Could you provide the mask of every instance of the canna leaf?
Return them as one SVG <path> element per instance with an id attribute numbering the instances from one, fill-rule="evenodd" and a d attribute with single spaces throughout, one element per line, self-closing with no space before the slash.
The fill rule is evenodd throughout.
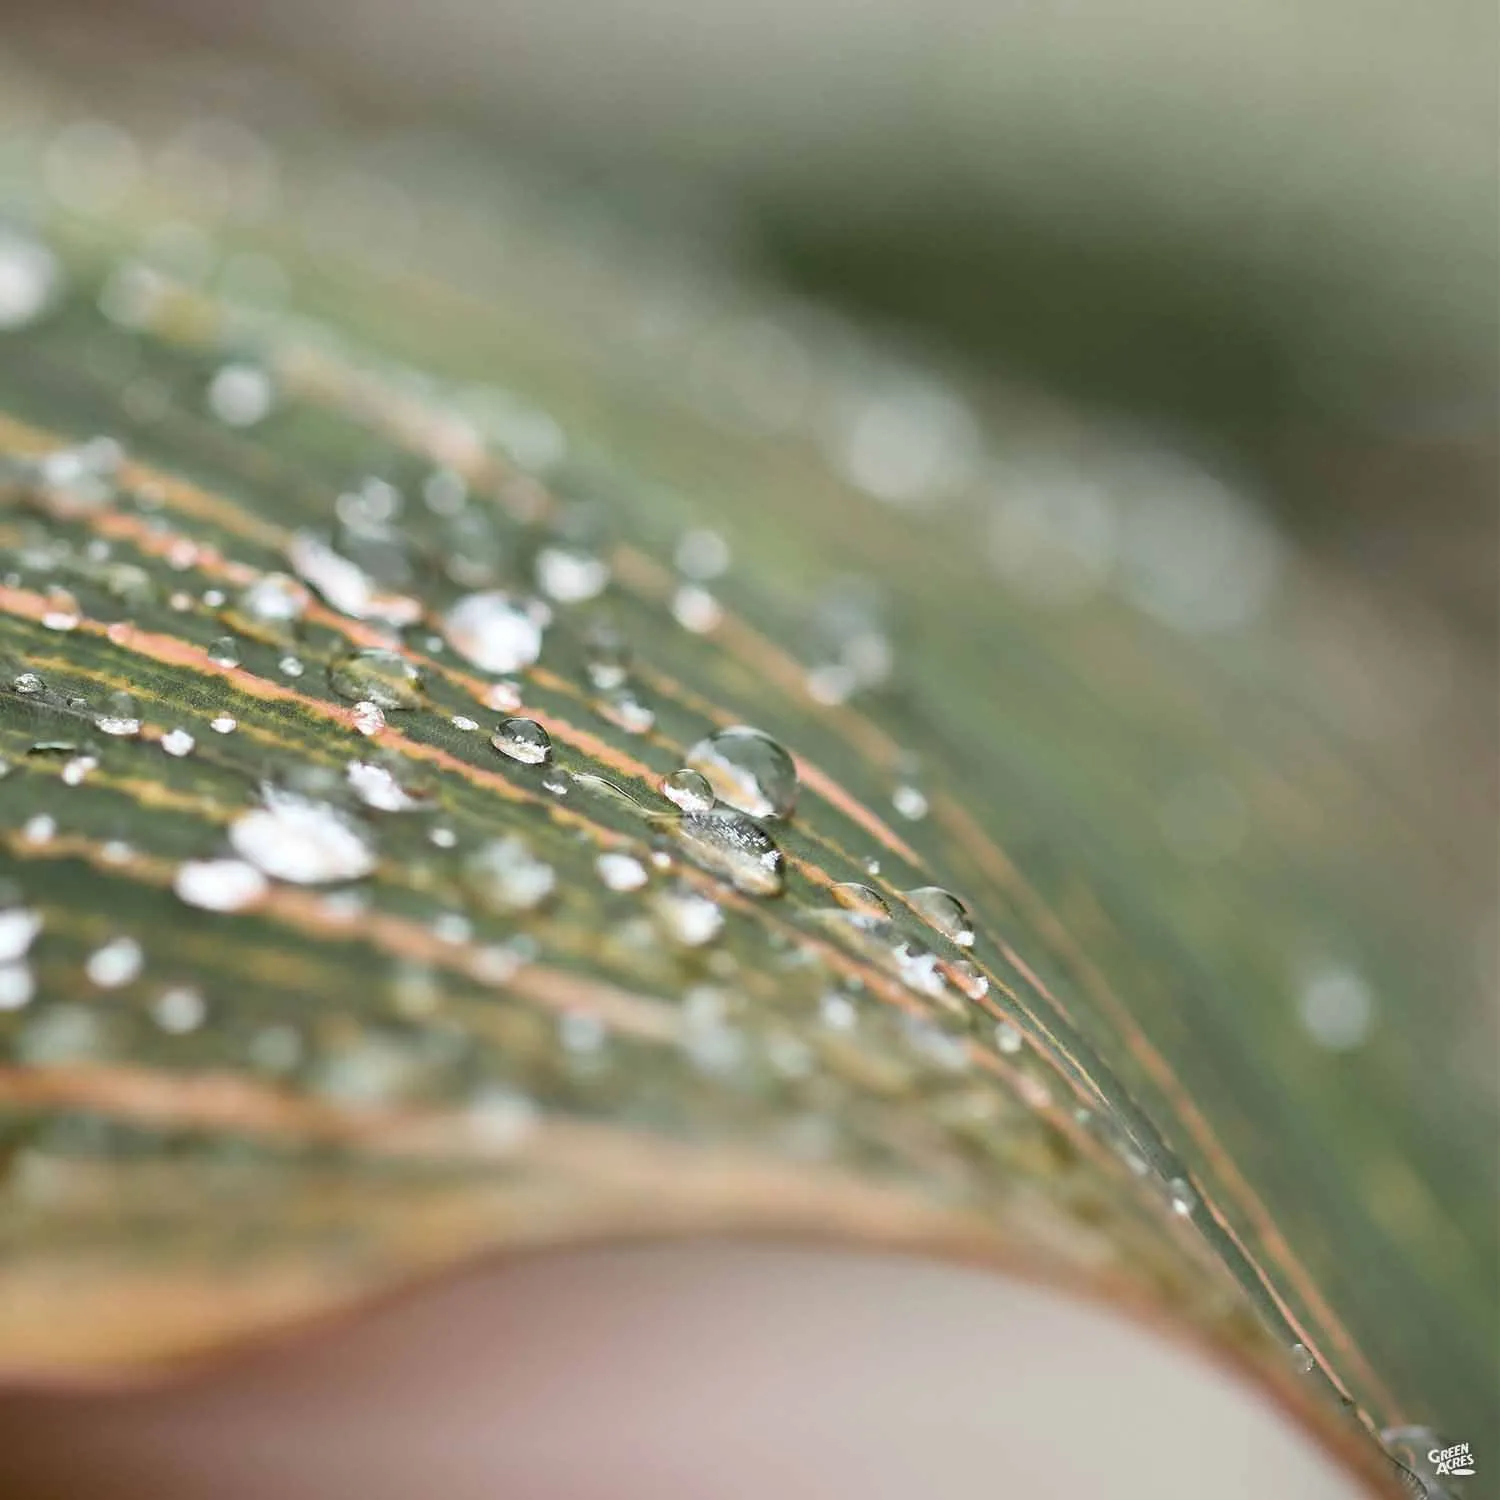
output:
<path id="1" fill-rule="evenodd" d="M 477 145 L 316 120 L 284 81 L 189 57 L 49 46 L 42 31 L 17 43 L 0 86 L 0 757 L 0 1162 L 0 1370 L 14 1379 L 137 1378 L 314 1318 L 495 1251 L 608 1237 L 734 1230 L 861 1240 L 980 1260 L 1103 1297 L 1239 1363 L 1356 1470 L 1391 1486 L 1424 1446 L 1402 1431 L 1479 1432 L 1496 1403 L 1495 1224 L 1472 1180 L 1495 1127 L 1474 941 L 1486 917 L 1486 728 L 1464 722 L 1479 668 L 1435 632 L 1417 639 L 1290 550 L 1242 489 L 1179 451 L 1038 398 L 955 378 L 613 223 L 585 202 L 503 177 Z M 1442 653 L 1448 698 L 1435 703 L 1422 665 Z"/>

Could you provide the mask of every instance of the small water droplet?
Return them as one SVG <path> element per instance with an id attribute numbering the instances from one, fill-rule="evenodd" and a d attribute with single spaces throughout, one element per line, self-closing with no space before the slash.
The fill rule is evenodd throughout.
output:
<path id="1" fill-rule="evenodd" d="M 868 886 L 857 882 L 841 882 L 833 886 L 830 892 L 836 902 L 845 909 L 880 919 L 888 919 L 891 915 L 890 906 L 881 894 Z"/>
<path id="2" fill-rule="evenodd" d="M 674 555 L 674 562 L 680 574 L 700 582 L 706 582 L 720 576 L 728 570 L 731 562 L 730 548 L 721 535 L 709 529 L 694 529 L 687 532 L 679 539 Z"/>
<path id="3" fill-rule="evenodd" d="M 686 584 L 679 587 L 673 596 L 672 613 L 678 624 L 692 634 L 708 634 L 718 626 L 723 617 L 722 608 L 712 594 L 700 586 Z"/>
<path id="4" fill-rule="evenodd" d="M 604 718 L 629 734 L 638 735 L 649 733 L 655 724 L 655 712 L 638 698 L 630 688 L 622 687 L 604 692 L 596 701 L 596 707 Z"/>
<path id="5" fill-rule="evenodd" d="M 892 796 L 892 802 L 895 809 L 900 815 L 910 821 L 919 821 L 925 818 L 928 812 L 928 799 L 918 788 L 904 784 L 896 788 Z"/>
<path id="6" fill-rule="evenodd" d="M 46 690 L 46 683 L 36 672 L 24 671 L 15 676 L 12 680 L 11 685 L 13 691 L 23 696 L 37 696 L 43 694 Z"/>
<path id="7" fill-rule="evenodd" d="M 550 736 L 544 727 L 532 720 L 524 718 L 510 718 L 503 721 L 491 737 L 493 747 L 508 758 L 526 765 L 541 765 L 550 761 L 552 753 Z"/>
<path id="8" fill-rule="evenodd" d="M 652 908 L 661 925 L 671 939 L 683 946 L 692 948 L 704 946 L 714 941 L 722 931 L 724 920 L 722 909 L 712 899 L 688 886 L 679 884 L 664 888 L 656 893 Z"/>
<path id="9" fill-rule="evenodd" d="M 85 973 L 92 983 L 102 988 L 116 988 L 132 982 L 140 974 L 144 961 L 143 949 L 136 940 L 127 936 L 119 936 L 107 942 L 91 954 L 85 963 Z"/>
<path id="10" fill-rule="evenodd" d="M 975 936 L 972 921 L 966 908 L 954 895 L 939 887 L 930 886 L 915 888 L 904 893 L 906 900 L 934 929 L 961 947 L 968 948 L 974 946 Z"/>
<path id="11" fill-rule="evenodd" d="M 666 798 L 684 812 L 699 813 L 711 811 L 714 805 L 714 794 L 708 780 L 698 772 L 685 767 L 668 774 L 662 781 L 660 789 Z"/>
<path id="12" fill-rule="evenodd" d="M 376 857 L 367 834 L 329 803 L 266 786 L 263 790 L 265 805 L 242 814 L 229 828 L 229 839 L 238 854 L 272 878 L 296 884 L 321 884 L 363 878 L 375 868 Z"/>
<path id="13" fill-rule="evenodd" d="M 1302 1374 L 1311 1374 L 1316 1367 L 1316 1361 L 1314 1356 L 1307 1346 L 1300 1342 L 1295 1342 L 1291 1346 L 1289 1351 L 1293 1367 L 1296 1372 Z"/>
<path id="14" fill-rule="evenodd" d="M 794 760 L 782 745 L 761 731 L 747 726 L 735 726 L 718 731 L 697 743 L 685 758 L 688 767 L 704 775 L 718 799 L 753 817 L 787 818 L 794 808 L 798 790 L 798 780 Z"/>
<path id="15" fill-rule="evenodd" d="M 0 964 L 0 1012 L 15 1011 L 24 1007 L 33 997 L 35 990 L 34 978 L 30 969 L 23 962 Z"/>
<path id="16" fill-rule="evenodd" d="M 226 621 L 245 633 L 260 639 L 280 640 L 303 617 L 310 602 L 309 590 L 302 582 L 282 572 L 266 573 L 241 591 L 230 610 L 226 612 Z"/>
<path id="17" fill-rule="evenodd" d="M 181 758 L 191 754 L 195 747 L 195 740 L 192 734 L 185 729 L 178 727 L 164 733 L 159 743 L 164 752 L 174 757 Z"/>
<path id="18" fill-rule="evenodd" d="M 601 880 L 609 889 L 619 892 L 638 890 L 646 884 L 648 878 L 646 869 L 638 859 L 628 853 L 610 851 L 599 854 L 595 862 L 595 868 Z"/>
<path id="19" fill-rule="evenodd" d="M 609 583 L 610 567 L 604 559 L 592 553 L 576 548 L 554 546 L 543 548 L 536 558 L 536 580 L 543 593 L 561 603 L 583 602 L 597 597 Z"/>
<path id="20" fill-rule="evenodd" d="M 162 1030 L 173 1035 L 187 1034 L 202 1024 L 206 1014 L 206 1004 L 201 994 L 190 986 L 178 985 L 164 990 L 151 1005 L 152 1018 Z"/>
<path id="21" fill-rule="evenodd" d="M 550 865 L 536 856 L 523 839 L 512 836 L 488 842 L 470 855 L 465 865 L 465 877 L 473 894 L 486 905 L 501 910 L 530 910 L 541 904 L 556 888 L 556 873 Z"/>
<path id="22" fill-rule="evenodd" d="M 446 613 L 443 629 L 450 645 L 468 662 L 486 672 L 505 673 L 517 672 L 535 663 L 540 656 L 545 628 L 550 620 L 550 610 L 539 601 L 519 599 L 501 590 L 476 592 L 460 598 Z"/>
<path id="23" fill-rule="evenodd" d="M 215 732 L 221 734 L 228 734 L 234 732 L 238 726 L 238 722 L 233 716 L 226 714 L 221 714 L 210 720 L 210 728 Z"/>
<path id="24" fill-rule="evenodd" d="M 100 732 L 111 736 L 124 737 L 138 735 L 142 727 L 137 704 L 128 692 L 116 691 L 107 695 L 103 710 L 93 718 L 94 725 Z"/>
<path id="25" fill-rule="evenodd" d="M 312 533 L 303 531 L 294 534 L 287 547 L 287 557 L 297 575 L 313 587 L 333 608 L 358 619 L 373 619 L 398 628 L 413 624 L 422 616 L 422 605 L 415 598 L 385 590 L 357 563 L 335 551 L 328 543 Z"/>
<path id="26" fill-rule="evenodd" d="M 329 684 L 335 693 L 347 700 L 369 702 L 384 710 L 413 710 L 421 707 L 424 701 L 422 672 L 398 651 L 382 648 L 365 648 L 348 653 L 335 660 L 328 669 Z"/>
<path id="27" fill-rule="evenodd" d="M 240 362 L 230 362 L 221 367 L 210 380 L 207 392 L 207 403 L 214 416 L 229 426 L 239 428 L 251 427 L 261 421 L 270 413 L 274 398 L 274 389 L 268 373 L 258 366 Z"/>
<path id="28" fill-rule="evenodd" d="M 944 964 L 943 971 L 954 987 L 971 1000 L 977 1001 L 987 996 L 990 986 L 990 980 L 977 965 L 968 959 L 955 959 Z"/>
<path id="29" fill-rule="evenodd" d="M 386 724 L 385 714 L 378 704 L 368 701 L 357 702 L 351 714 L 352 724 L 358 733 L 367 737 L 377 734 Z"/>
<path id="30" fill-rule="evenodd" d="M 431 796 L 404 786 L 393 769 L 379 763 L 355 760 L 349 763 L 346 769 L 346 782 L 362 804 L 373 809 L 386 812 L 403 812 L 423 809 L 431 805 Z"/>
<path id="31" fill-rule="evenodd" d="M 34 939 L 42 929 L 44 921 L 41 913 L 24 907 L 13 906 L 0 911 L 0 964 L 15 963 L 26 956 Z"/>
<path id="32" fill-rule="evenodd" d="M 240 665 L 240 654 L 238 644 L 232 636 L 225 635 L 217 638 L 211 642 L 207 649 L 208 659 L 216 665 L 227 668 L 234 668 Z"/>
<path id="33" fill-rule="evenodd" d="M 627 680 L 630 661 L 630 648 L 624 636 L 611 621 L 604 619 L 594 621 L 590 626 L 585 637 L 586 671 L 593 686 L 601 692 L 621 688 Z"/>
<path id="34" fill-rule="evenodd" d="M 1022 1050 L 1024 1043 L 1023 1033 L 1012 1021 L 1002 1019 L 996 1023 L 994 1030 L 996 1047 L 1002 1054 L 1011 1055 L 1017 1054 Z"/>
<path id="35" fill-rule="evenodd" d="M 204 910 L 219 912 L 239 912 L 261 899 L 268 887 L 264 874 L 254 866 L 238 859 L 217 859 L 185 861 L 178 869 L 174 878 L 174 891 L 185 904 Z"/>
<path id="36" fill-rule="evenodd" d="M 1192 1217 L 1198 1206 L 1198 1196 L 1189 1182 L 1183 1177 L 1173 1177 L 1168 1184 L 1168 1193 L 1170 1205 L 1174 1213 L 1183 1217 Z"/>
<path id="37" fill-rule="evenodd" d="M 480 726 L 477 721 L 465 715 L 454 714 L 450 721 L 454 727 L 464 732 L 473 732 L 478 730 Z"/>

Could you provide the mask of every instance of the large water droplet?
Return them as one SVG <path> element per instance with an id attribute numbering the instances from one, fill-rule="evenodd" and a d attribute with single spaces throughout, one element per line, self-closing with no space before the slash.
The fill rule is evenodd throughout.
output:
<path id="1" fill-rule="evenodd" d="M 449 644 L 465 659 L 482 670 L 497 673 L 514 673 L 535 663 L 540 656 L 544 631 L 550 620 L 550 610 L 538 601 L 519 599 L 499 589 L 468 594 L 452 605 L 443 622 Z"/>
<path id="2" fill-rule="evenodd" d="M 376 857 L 366 832 L 327 802 L 270 787 L 264 788 L 265 806 L 243 813 L 229 828 L 229 839 L 236 852 L 270 877 L 298 884 L 319 884 L 362 878 L 375 869 Z"/>
<path id="3" fill-rule="evenodd" d="M 423 705 L 423 681 L 421 671 L 398 651 L 382 648 L 365 648 L 345 654 L 331 663 L 328 673 L 330 685 L 339 696 L 352 701 L 361 700 L 373 703 L 383 710 L 413 710 Z"/>
<path id="4" fill-rule="evenodd" d="M 705 777 L 718 799 L 754 817 L 786 818 L 795 806 L 798 789 L 797 773 L 792 757 L 778 742 L 756 728 L 735 726 L 716 732 L 697 743 L 686 756 L 687 766 Z"/>
<path id="5" fill-rule="evenodd" d="M 751 819 L 726 808 L 703 813 L 682 814 L 667 821 L 673 836 L 691 861 L 708 871 L 723 878 L 748 895 L 778 896 L 785 887 L 785 858 L 769 834 Z"/>
<path id="6" fill-rule="evenodd" d="M 961 947 L 972 947 L 975 939 L 972 921 L 964 904 L 949 892 L 939 887 L 918 887 L 905 893 L 906 900 L 934 929 Z"/>
<path id="7" fill-rule="evenodd" d="M 501 723 L 490 739 L 495 749 L 512 760 L 528 765 L 540 765 L 550 761 L 552 753 L 550 736 L 544 727 L 532 720 L 524 718 L 509 718 Z"/>

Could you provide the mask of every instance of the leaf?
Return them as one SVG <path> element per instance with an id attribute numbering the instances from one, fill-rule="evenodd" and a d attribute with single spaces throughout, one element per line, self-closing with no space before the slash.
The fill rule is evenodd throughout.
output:
<path id="1" fill-rule="evenodd" d="M 239 125 L 191 123 L 225 77 L 183 57 L 137 74 L 86 48 L 61 63 L 40 46 L 0 91 L 4 192 L 17 225 L 2 238 L 0 837 L 11 885 L 0 922 L 1 1141 L 0 1367 L 12 1378 L 133 1378 L 323 1315 L 494 1251 L 596 1238 L 732 1230 L 855 1239 L 988 1262 L 1101 1297 L 1236 1361 L 1357 1471 L 1390 1478 L 1379 1434 L 1426 1423 L 1469 1434 L 1495 1406 L 1495 1226 L 1472 1172 L 1494 1134 L 1472 953 L 1488 883 L 1479 811 L 1425 788 L 1484 783 L 1485 736 L 1448 711 L 1440 743 L 1391 731 L 1423 703 L 1417 644 L 1291 554 L 1248 498 L 1177 451 L 1119 435 L 1099 419 L 950 377 L 514 182 L 462 143 L 324 133 L 306 149 L 261 74 Z M 700 810 L 691 768 L 749 811 Z M 1477 690 L 1450 649 L 1451 702 Z"/>

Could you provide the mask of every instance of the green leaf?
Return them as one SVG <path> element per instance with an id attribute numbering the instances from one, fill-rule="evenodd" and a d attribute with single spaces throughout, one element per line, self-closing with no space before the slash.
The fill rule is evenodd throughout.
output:
<path id="1" fill-rule="evenodd" d="M 993 1263 L 1107 1299 L 1239 1363 L 1357 1470 L 1390 1477 L 1379 1434 L 1418 1424 L 1472 1434 L 1495 1408 L 1495 1223 L 1475 1173 L 1494 1137 L 1475 949 L 1491 873 L 1468 806 L 1429 796 L 1419 778 L 1483 785 L 1487 735 L 1449 712 L 1413 743 L 1402 724 L 1424 710 L 1423 648 L 1289 551 L 1248 496 L 1183 453 L 1034 397 L 964 382 L 615 225 L 593 205 L 499 178 L 489 157 L 458 142 L 322 130 L 312 146 L 266 87 L 243 100 L 246 128 L 202 121 L 221 75 L 178 58 L 133 89 L 109 55 L 12 64 L 0 97 L 0 183 L 13 225 L 0 236 L 0 843 L 8 879 L 0 922 L 0 1370 L 67 1378 L 166 1367 L 500 1250 L 605 1237 L 738 1230 L 864 1240 Z M 705 740 L 750 724 L 795 758 L 796 800 L 767 744 Z M 691 766 L 749 811 L 694 812 Z M 1446 651 L 1449 703 L 1479 691 L 1462 654 Z"/>

